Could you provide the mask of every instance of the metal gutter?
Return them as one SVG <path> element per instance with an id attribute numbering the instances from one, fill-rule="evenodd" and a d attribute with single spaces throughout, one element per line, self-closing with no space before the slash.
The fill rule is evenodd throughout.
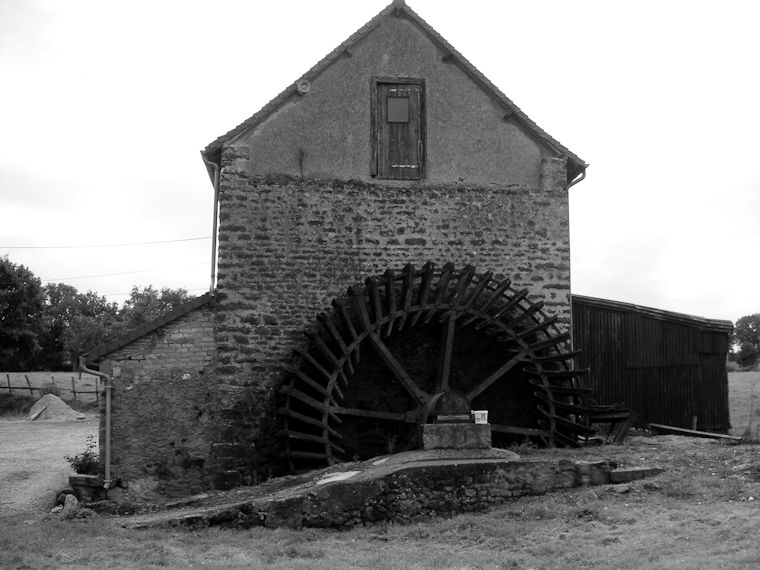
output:
<path id="1" fill-rule="evenodd" d="M 586 165 L 581 172 L 580 177 L 577 177 L 568 184 L 567 189 L 569 190 L 571 187 L 585 179 L 586 175 L 586 170 L 588 167 L 588 165 Z"/>

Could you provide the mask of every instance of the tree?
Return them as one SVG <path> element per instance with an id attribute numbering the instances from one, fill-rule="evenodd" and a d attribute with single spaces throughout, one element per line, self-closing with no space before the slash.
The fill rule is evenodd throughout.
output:
<path id="1" fill-rule="evenodd" d="M 164 287 L 159 291 L 150 285 L 141 289 L 136 286 L 131 289 L 130 298 L 126 300 L 122 309 L 119 314 L 122 331 L 127 332 L 155 319 L 185 303 L 190 297 L 187 291 L 181 288 L 173 289 Z"/>
<path id="2" fill-rule="evenodd" d="M 0 370 L 9 371 L 19 371 L 36 369 L 38 364 L 37 360 L 40 350 L 40 336 L 42 327 L 43 294 L 40 280 L 26 267 L 12 262 L 5 255 L 0 261 Z"/>
<path id="3" fill-rule="evenodd" d="M 141 289 L 135 286 L 122 307 L 91 291 L 80 293 L 72 286 L 61 283 L 46 285 L 45 290 L 45 321 L 44 366 L 51 369 L 67 367 L 83 354 L 104 342 L 128 332 L 170 311 L 188 300 L 189 296 L 186 290 L 165 288 L 158 290 L 150 286 Z"/>
<path id="4" fill-rule="evenodd" d="M 740 345 L 739 351 L 736 356 L 736 362 L 739 366 L 746 367 L 754 366 L 757 362 L 758 358 L 758 351 L 755 346 L 748 342 L 745 342 Z"/>
<path id="5" fill-rule="evenodd" d="M 115 302 L 108 302 L 105 296 L 100 296 L 90 290 L 85 293 L 79 295 L 79 312 L 72 317 L 64 334 L 64 346 L 70 359 L 73 359 L 120 333 L 119 305 Z"/>
<path id="6" fill-rule="evenodd" d="M 756 351 L 760 351 L 760 313 L 747 315 L 740 318 L 736 321 L 732 340 L 734 345 L 742 345 L 747 342 L 754 347 Z"/>
<path id="7" fill-rule="evenodd" d="M 118 328 L 118 303 L 108 303 L 106 298 L 91 291 L 79 293 L 75 287 L 62 283 L 45 285 L 44 290 L 45 301 L 44 308 L 44 326 L 41 357 L 41 365 L 47 369 L 69 368 L 79 355 L 100 344 Z"/>

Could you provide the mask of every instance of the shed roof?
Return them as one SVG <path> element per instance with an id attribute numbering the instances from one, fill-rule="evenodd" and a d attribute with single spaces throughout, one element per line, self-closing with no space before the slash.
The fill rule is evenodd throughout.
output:
<path id="1" fill-rule="evenodd" d="M 381 20 L 388 17 L 404 17 L 414 24 L 434 43 L 445 53 L 444 59 L 459 66 L 465 73 L 505 108 L 505 113 L 522 124 L 526 130 L 559 156 L 565 156 L 568 161 L 568 179 L 572 180 L 586 169 L 588 165 L 579 157 L 552 137 L 532 120 L 510 99 L 492 83 L 471 63 L 402 0 L 395 0 L 321 60 L 295 82 L 290 85 L 256 113 L 231 130 L 211 142 L 201 153 L 206 159 L 213 159 L 225 144 L 244 132 L 260 124 L 297 92 L 297 83 L 305 79 L 310 81 L 316 77 L 380 24 Z M 209 175 L 213 177 L 209 167 Z"/>
<path id="2" fill-rule="evenodd" d="M 209 292 L 198 297 L 191 299 L 169 312 L 153 320 L 148 322 L 125 334 L 117 338 L 99 345 L 84 355 L 86 362 L 92 363 L 156 330 L 209 303 L 214 299 L 214 292 Z"/>
<path id="3" fill-rule="evenodd" d="M 695 327 L 704 330 L 719 332 L 731 333 L 734 327 L 732 322 L 727 320 L 711 319 L 697 316 L 674 312 L 633 304 L 585 296 L 573 294 L 572 299 L 573 304 L 578 303 L 626 313 L 635 313 L 659 320 L 668 321 Z"/>

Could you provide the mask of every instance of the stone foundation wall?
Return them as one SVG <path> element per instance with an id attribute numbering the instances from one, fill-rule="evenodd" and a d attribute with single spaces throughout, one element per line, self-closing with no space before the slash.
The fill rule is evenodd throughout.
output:
<path id="1" fill-rule="evenodd" d="M 411 467 L 377 481 L 336 484 L 314 492 L 304 500 L 302 525 L 317 527 L 351 527 L 367 522 L 388 521 L 405 523 L 437 516 L 450 516 L 458 513 L 483 511 L 519 496 L 544 494 L 556 490 L 609 481 L 610 466 L 606 464 L 581 464 L 570 461 L 549 462 L 545 461 L 516 461 L 501 463 L 472 463 L 453 464 L 444 469 L 437 466 L 424 466 Z M 275 518 L 267 524 L 275 527 Z"/>
<path id="2" fill-rule="evenodd" d="M 253 526 L 301 528 L 305 527 L 344 528 L 380 522 L 407 523 L 468 512 L 481 512 L 522 496 L 539 495 L 563 489 L 627 482 L 653 476 L 661 472 L 660 468 L 638 468 L 617 470 L 615 462 L 606 460 L 585 461 L 537 459 L 533 460 L 421 462 L 383 473 L 381 467 L 376 471 L 348 472 L 351 478 L 328 482 L 315 478 L 308 483 L 297 478 L 280 490 L 264 497 L 238 501 L 219 506 L 204 507 L 175 514 L 169 512 L 140 518 L 127 525 L 136 528 L 156 526 L 220 526 L 249 528 Z"/>

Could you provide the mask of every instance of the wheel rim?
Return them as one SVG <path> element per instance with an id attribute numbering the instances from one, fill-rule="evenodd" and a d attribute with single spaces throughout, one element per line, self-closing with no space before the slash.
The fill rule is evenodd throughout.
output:
<path id="1" fill-rule="evenodd" d="M 311 468 L 342 461 L 419 447 L 418 432 L 431 399 L 449 390 L 463 396 L 475 408 L 487 409 L 495 441 L 507 441 L 511 438 L 532 437 L 547 446 L 577 444 L 579 437 L 591 433 L 583 417 L 580 398 L 587 391 L 578 386 L 578 377 L 585 372 L 573 369 L 568 333 L 557 328 L 556 318 L 545 315 L 542 303 L 530 301 L 527 290 L 515 290 L 508 279 L 496 282 L 491 272 L 479 274 L 471 265 L 457 271 L 451 263 L 438 269 L 430 262 L 418 270 L 409 264 L 399 272 L 389 270 L 379 278 L 368 278 L 363 286 L 350 286 L 345 297 L 333 300 L 331 314 L 319 314 L 317 332 L 309 334 L 310 347 L 300 352 L 300 364 L 288 368 L 288 376 L 281 390 L 282 438 L 291 470 Z"/>

